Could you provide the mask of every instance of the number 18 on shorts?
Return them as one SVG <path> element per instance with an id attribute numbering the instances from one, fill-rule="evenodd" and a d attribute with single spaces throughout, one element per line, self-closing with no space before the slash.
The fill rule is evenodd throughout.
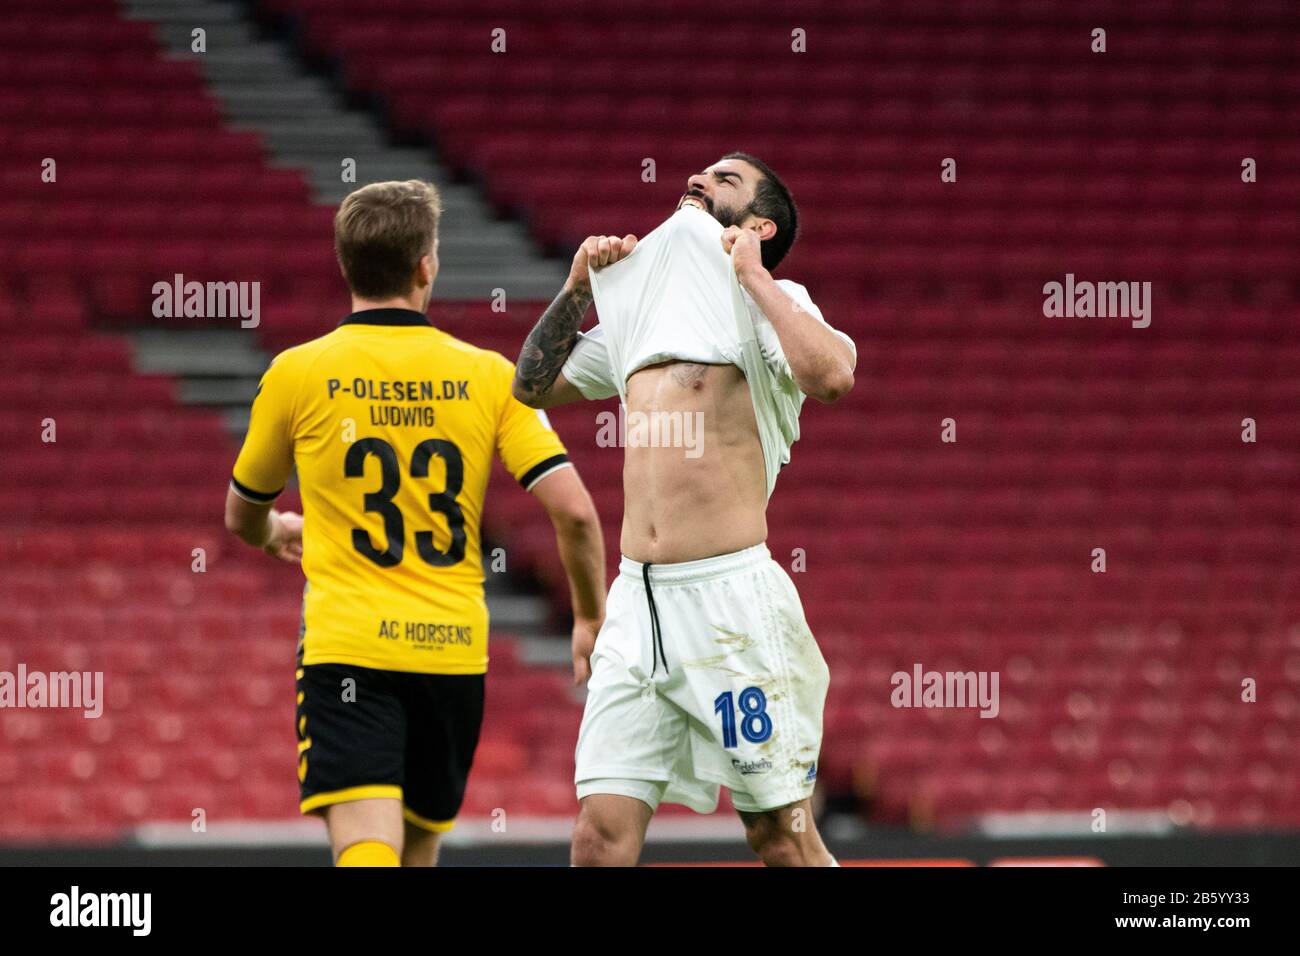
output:
<path id="1" fill-rule="evenodd" d="M 811 796 L 815 783 L 829 670 L 806 623 L 794 584 L 762 545 L 733 554 L 680 564 L 645 567 L 626 558 L 610 593 L 606 618 L 593 655 L 589 695 L 578 742 L 575 777 L 579 798 L 599 792 L 633 796 L 656 808 L 659 802 L 681 803 L 703 813 L 715 810 L 721 785 L 729 788 L 736 809 L 755 812 L 789 805 Z"/>

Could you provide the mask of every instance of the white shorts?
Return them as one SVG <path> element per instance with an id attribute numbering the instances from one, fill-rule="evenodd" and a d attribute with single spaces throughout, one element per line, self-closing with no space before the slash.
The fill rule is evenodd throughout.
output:
<path id="1" fill-rule="evenodd" d="M 575 782 L 579 799 L 598 792 L 633 796 L 656 808 L 660 801 L 683 804 L 703 814 L 716 810 L 720 785 L 729 788 L 736 809 L 757 813 L 803 800 L 813 793 L 822 734 L 823 707 L 829 681 L 829 670 L 809 629 L 794 585 L 763 544 L 732 554 L 684 563 L 649 566 L 649 594 L 644 565 L 624 557 L 608 598 L 606 618 L 595 645 L 587 700 L 577 746 Z"/>

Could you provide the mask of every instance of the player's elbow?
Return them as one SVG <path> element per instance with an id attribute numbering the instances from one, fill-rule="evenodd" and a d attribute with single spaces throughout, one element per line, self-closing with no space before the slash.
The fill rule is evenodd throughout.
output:
<path id="1" fill-rule="evenodd" d="M 259 529 L 265 526 L 267 508 L 258 508 L 241 499 L 232 492 L 228 492 L 224 515 L 224 523 L 227 530 L 245 543 L 254 544 Z"/>
<path id="2" fill-rule="evenodd" d="M 538 407 L 539 397 L 527 389 L 517 378 L 513 380 L 511 388 L 512 394 L 516 400 L 529 407 L 534 408 Z"/>
<path id="3" fill-rule="evenodd" d="M 542 478 L 531 490 L 545 510 L 555 530 L 557 537 L 562 540 L 580 540 L 599 534 L 600 525 L 595 505 L 575 467 L 561 467 Z"/>
<path id="4" fill-rule="evenodd" d="M 587 538 L 599 527 L 599 518 L 590 495 L 583 489 L 582 494 L 572 496 L 562 504 L 550 510 L 550 517 L 558 536 L 575 539 Z"/>
<path id="5" fill-rule="evenodd" d="M 228 512 L 225 521 L 225 525 L 227 530 L 246 544 L 251 544 L 253 535 L 252 529 L 247 522 L 239 518 L 232 517 Z"/>
<path id="6" fill-rule="evenodd" d="M 845 366 L 841 366 L 822 375 L 807 394 L 823 404 L 830 404 L 839 400 L 851 390 L 855 382 L 854 374 L 852 370 Z"/>
<path id="7" fill-rule="evenodd" d="M 227 500 L 224 512 L 224 524 L 227 531 L 242 539 L 245 526 L 245 522 L 241 511 L 238 507 Z"/>
<path id="8" fill-rule="evenodd" d="M 225 526 L 228 531 L 246 543 L 249 543 L 253 533 L 253 527 L 245 515 L 227 509 L 225 516 Z"/>
<path id="9" fill-rule="evenodd" d="M 572 476 L 565 475 L 566 479 L 564 493 L 547 502 L 547 511 L 558 538 L 581 540 L 591 536 L 599 529 L 599 517 L 593 500 L 575 472 Z"/>
<path id="10" fill-rule="evenodd" d="M 546 409 L 550 404 L 547 393 L 534 391 L 521 384 L 517 379 L 512 383 L 512 395 L 520 402 L 528 407 L 536 409 Z"/>

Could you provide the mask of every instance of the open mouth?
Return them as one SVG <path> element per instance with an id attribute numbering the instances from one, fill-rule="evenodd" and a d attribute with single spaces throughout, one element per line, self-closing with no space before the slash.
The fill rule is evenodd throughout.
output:
<path id="1" fill-rule="evenodd" d="M 707 206 L 703 198 L 692 195 L 688 195 L 684 197 L 678 207 L 693 206 L 707 212 Z"/>

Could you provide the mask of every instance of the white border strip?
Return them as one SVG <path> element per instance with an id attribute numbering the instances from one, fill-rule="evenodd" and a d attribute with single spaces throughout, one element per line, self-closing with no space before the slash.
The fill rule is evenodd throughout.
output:
<path id="1" fill-rule="evenodd" d="M 204 832 L 195 832 L 190 821 L 156 822 L 139 825 L 130 831 L 130 839 L 137 845 L 152 849 L 200 848 L 221 849 L 287 846 L 329 846 L 323 822 L 313 819 L 302 820 L 221 822 L 209 824 Z M 572 836 L 573 819 L 568 817 L 505 817 L 498 821 L 482 817 L 460 820 L 444 838 L 445 846 L 474 847 L 497 845 L 568 845 Z M 694 843 L 744 840 L 744 829 L 738 818 L 729 814 L 718 813 L 711 816 L 671 817 L 653 818 L 647 833 L 647 843 Z"/>

